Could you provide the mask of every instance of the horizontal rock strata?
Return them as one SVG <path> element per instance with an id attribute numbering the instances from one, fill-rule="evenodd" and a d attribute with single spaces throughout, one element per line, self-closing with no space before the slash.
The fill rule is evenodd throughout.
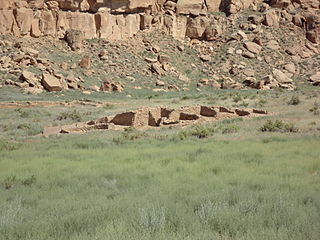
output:
<path id="1" fill-rule="evenodd" d="M 35 37 L 47 36 L 62 38 L 67 30 L 78 30 L 83 32 L 85 38 L 89 39 L 94 38 L 104 38 L 110 40 L 124 39 L 131 37 L 141 30 L 163 28 L 170 34 L 177 38 L 183 38 L 187 36 L 191 38 L 198 38 L 202 37 L 208 27 L 213 24 L 208 17 L 208 13 L 221 10 L 230 13 L 236 13 L 244 8 L 257 7 L 255 6 L 263 0 L 58 0 L 54 1 L 44 0 L 8 0 L 0 2 L 0 34 L 12 34 L 16 36 L 24 36 L 29 35 Z M 317 4 L 318 0 L 312 1 L 295 0 L 296 3 L 306 7 L 320 8 Z M 287 1 L 271 1 L 272 6 L 287 6 Z M 317 33 L 315 29 L 314 31 L 309 33 L 309 38 L 314 40 Z"/>

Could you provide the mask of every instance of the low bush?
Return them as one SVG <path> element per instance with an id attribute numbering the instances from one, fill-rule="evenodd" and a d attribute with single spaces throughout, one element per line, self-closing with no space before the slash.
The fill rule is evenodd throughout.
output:
<path id="1" fill-rule="evenodd" d="M 103 107 L 104 109 L 109 110 L 113 109 L 116 107 L 112 104 L 106 103 Z"/>
<path id="2" fill-rule="evenodd" d="M 6 140 L 2 139 L 0 139 L 0 151 L 11 151 L 15 150 L 19 148 L 19 144 Z"/>
<path id="3" fill-rule="evenodd" d="M 310 109 L 308 110 L 311 112 L 315 115 L 320 115 L 320 103 L 316 102 L 314 102 L 313 107 Z"/>
<path id="4" fill-rule="evenodd" d="M 215 126 L 209 126 L 197 125 L 189 129 L 183 130 L 178 133 L 178 139 L 183 140 L 191 136 L 196 137 L 202 139 L 202 138 L 206 138 L 212 136 L 215 131 Z"/>
<path id="5" fill-rule="evenodd" d="M 228 134 L 237 133 L 239 131 L 239 127 L 235 125 L 231 125 L 229 126 L 223 127 L 221 132 L 223 133 L 221 134 Z"/>
<path id="6" fill-rule="evenodd" d="M 141 138 L 146 137 L 147 135 L 146 133 L 138 130 L 132 127 L 129 127 L 124 130 L 124 132 L 119 137 L 113 138 L 113 142 L 117 144 L 121 144 L 127 141 L 132 141 Z"/>
<path id="7" fill-rule="evenodd" d="M 157 207 L 153 206 L 148 208 L 143 208 L 139 209 L 139 222 L 142 227 L 150 231 L 154 231 L 161 228 L 165 228 L 164 227 L 166 223 L 165 210 L 163 207 Z"/>
<path id="8" fill-rule="evenodd" d="M 298 132 L 298 128 L 294 126 L 295 125 L 291 123 L 287 123 L 281 120 L 277 120 L 273 121 L 272 120 L 268 120 L 259 130 L 263 132 Z"/>
<path id="9" fill-rule="evenodd" d="M 3 184 L 5 188 L 6 189 L 8 190 L 14 187 L 18 182 L 17 178 L 15 177 L 17 176 L 8 176 L 8 178 L 7 176 L 3 182 Z"/>
<path id="10" fill-rule="evenodd" d="M 29 186 L 33 185 L 36 181 L 37 179 L 35 175 L 31 175 L 30 177 L 27 177 L 23 179 L 19 179 L 14 175 L 13 175 L 5 178 L 2 183 L 5 189 L 8 190 L 9 190 L 15 186 L 21 184 L 24 186 Z"/>
<path id="11" fill-rule="evenodd" d="M 80 112 L 79 112 L 75 109 L 71 111 L 66 111 L 59 114 L 56 119 L 60 121 L 70 119 L 74 121 L 81 122 L 82 120 L 82 116 Z"/>
<path id="12" fill-rule="evenodd" d="M 24 130 L 26 134 L 26 135 L 31 136 L 33 136 L 39 134 L 43 132 L 43 126 L 42 126 L 39 124 L 24 123 L 17 125 L 17 129 Z"/>
<path id="13" fill-rule="evenodd" d="M 300 100 L 298 96 L 292 96 L 291 99 L 286 103 L 289 105 L 298 105 L 300 102 Z"/>

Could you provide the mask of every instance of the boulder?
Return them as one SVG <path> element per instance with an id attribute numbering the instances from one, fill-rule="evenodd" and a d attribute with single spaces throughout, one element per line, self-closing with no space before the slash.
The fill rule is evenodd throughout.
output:
<path id="1" fill-rule="evenodd" d="M 49 74 L 45 73 L 44 73 L 42 77 L 42 81 L 41 82 L 44 88 L 49 91 L 61 91 L 62 89 L 61 83 L 60 83 L 59 79 Z"/>
<path id="2" fill-rule="evenodd" d="M 319 84 L 320 80 L 320 72 L 318 72 L 310 76 L 309 81 L 310 79 L 310 82 L 314 83 L 318 82 Z"/>
<path id="3" fill-rule="evenodd" d="M 84 56 L 81 60 L 79 64 L 81 68 L 88 69 L 91 67 L 91 60 L 90 56 L 86 55 L 88 56 Z"/>
<path id="4" fill-rule="evenodd" d="M 28 82 L 31 87 L 34 87 L 39 85 L 39 82 L 37 78 L 34 73 L 30 72 L 26 70 L 23 70 L 22 74 L 21 75 L 21 79 L 24 81 Z"/>
<path id="5" fill-rule="evenodd" d="M 82 48 L 82 43 L 84 39 L 84 35 L 82 31 L 78 30 L 67 30 L 65 34 L 65 39 L 68 44 L 71 48 L 71 49 L 75 51 L 77 50 L 81 50 Z"/>
<path id="6" fill-rule="evenodd" d="M 244 45 L 244 47 L 248 50 L 253 53 L 258 54 L 261 52 L 262 48 L 261 46 L 253 42 L 245 42 Z"/>
<path id="7" fill-rule="evenodd" d="M 207 17 L 201 16 L 194 18 L 188 18 L 187 22 L 186 31 L 186 36 L 192 39 L 199 39 L 203 38 L 204 32 L 205 34 L 206 29 L 209 25 L 210 24 L 210 20 Z"/>
<path id="8" fill-rule="evenodd" d="M 162 75 L 164 74 L 161 64 L 158 62 L 154 63 L 151 65 L 151 71 L 161 76 Z"/>
<path id="9" fill-rule="evenodd" d="M 274 77 L 279 83 L 284 84 L 292 83 L 294 81 L 285 74 L 281 71 L 277 69 L 273 69 L 273 71 L 272 72 Z"/>
<path id="10" fill-rule="evenodd" d="M 113 82 L 109 80 L 106 80 L 101 84 L 100 91 L 107 92 L 122 92 L 124 90 L 124 86 L 120 83 L 117 82 Z"/>
<path id="11" fill-rule="evenodd" d="M 210 62 L 211 60 L 211 56 L 207 55 L 201 55 L 200 58 L 203 62 Z"/>
<path id="12" fill-rule="evenodd" d="M 274 10 L 270 10 L 265 14 L 263 24 L 267 26 L 271 26 L 278 27 L 279 25 L 279 18 L 275 11 Z"/>

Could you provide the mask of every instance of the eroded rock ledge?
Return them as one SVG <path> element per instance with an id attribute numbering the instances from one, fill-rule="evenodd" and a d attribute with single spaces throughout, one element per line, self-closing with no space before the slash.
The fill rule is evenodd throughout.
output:
<path id="1" fill-rule="evenodd" d="M 138 110 L 121 113 L 114 116 L 107 116 L 100 119 L 87 122 L 55 127 L 46 127 L 43 132 L 44 137 L 45 136 L 64 133 L 82 133 L 94 130 L 122 130 L 128 127 L 141 128 L 143 129 L 150 128 L 171 126 L 182 127 L 198 123 L 202 123 L 239 117 L 247 117 L 245 118 L 267 115 L 269 112 L 258 109 L 250 109 L 228 108 L 220 106 L 203 106 L 197 105 L 195 106 L 187 106 L 176 109 L 165 107 L 158 107 L 152 108 L 144 107 Z"/>
<path id="2" fill-rule="evenodd" d="M 23 36 L 30 35 L 34 37 L 49 36 L 63 38 L 68 30 L 78 30 L 83 32 L 85 38 L 89 39 L 94 38 L 103 38 L 111 40 L 125 39 L 132 36 L 141 30 L 156 29 L 163 29 L 176 38 L 183 38 L 187 36 L 191 38 L 196 38 L 207 32 L 214 31 L 215 22 L 207 16 L 209 12 L 218 11 L 223 11 L 227 13 L 235 13 L 246 8 L 257 8 L 257 4 L 263 3 L 263 0 L 58 0 L 54 1 L 46 0 L 4 0 L 0 2 L 0 34 L 12 34 L 16 36 Z M 269 0 L 271 6 L 282 8 L 282 7 L 293 8 L 300 6 L 307 8 L 312 8 L 319 9 L 319 0 L 306 1 L 298 0 Z"/>

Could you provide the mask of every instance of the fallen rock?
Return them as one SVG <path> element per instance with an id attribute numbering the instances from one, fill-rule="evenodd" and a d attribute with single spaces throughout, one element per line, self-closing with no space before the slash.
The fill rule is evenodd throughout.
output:
<path id="1" fill-rule="evenodd" d="M 160 46 L 156 45 L 152 45 L 152 51 L 155 53 L 159 53 L 161 50 Z"/>
<path id="2" fill-rule="evenodd" d="M 124 86 L 120 83 L 116 82 L 113 82 L 109 80 L 105 80 L 102 84 L 100 88 L 100 91 L 107 92 L 122 92 L 124 90 Z"/>
<path id="3" fill-rule="evenodd" d="M 291 63 L 289 63 L 285 65 L 284 66 L 283 68 L 290 73 L 295 74 L 296 73 L 296 69 L 295 64 Z"/>
<path id="4" fill-rule="evenodd" d="M 182 45 L 178 45 L 177 47 L 179 51 L 183 52 L 185 49 L 186 48 Z"/>
<path id="5" fill-rule="evenodd" d="M 255 54 L 249 51 L 243 51 L 242 55 L 243 57 L 251 59 L 256 57 Z"/>
<path id="6" fill-rule="evenodd" d="M 81 50 L 82 48 L 82 43 L 84 39 L 84 33 L 82 31 L 78 30 L 71 29 L 71 30 L 66 31 L 65 35 L 65 39 L 68 44 L 73 51 Z"/>
<path id="7" fill-rule="evenodd" d="M 34 73 L 30 72 L 26 70 L 23 70 L 21 75 L 21 79 L 24 81 L 28 82 L 31 87 L 34 87 L 39 85 L 39 82 L 37 78 Z"/>
<path id="8" fill-rule="evenodd" d="M 44 88 L 49 91 L 61 91 L 62 89 L 61 83 L 60 83 L 59 79 L 49 74 L 44 73 L 42 77 L 42 81 L 41 82 Z"/>
<path id="9" fill-rule="evenodd" d="M 38 57 L 39 53 L 40 52 L 36 50 L 31 48 L 26 47 L 22 47 L 21 50 L 26 54 L 33 57 Z"/>
<path id="10" fill-rule="evenodd" d="M 168 63 L 170 61 L 170 57 L 166 55 L 161 54 L 161 55 L 158 56 L 158 60 L 161 64 Z"/>
<path id="11" fill-rule="evenodd" d="M 211 56 L 207 55 L 201 55 L 200 58 L 203 62 L 210 62 L 211 60 Z"/>
<path id="12" fill-rule="evenodd" d="M 162 67 L 162 65 L 158 62 L 154 63 L 151 65 L 151 71 L 161 76 L 162 75 L 164 74 Z"/>
<path id="13" fill-rule="evenodd" d="M 81 68 L 88 69 L 91 67 L 91 60 L 90 56 L 84 56 L 81 60 L 79 64 Z"/>
<path id="14" fill-rule="evenodd" d="M 145 60 L 146 62 L 151 63 L 156 63 L 158 60 L 156 58 L 152 58 L 146 57 Z"/>
<path id="15" fill-rule="evenodd" d="M 267 26 L 271 26 L 278 27 L 279 25 L 279 18 L 274 10 L 270 10 L 265 14 L 263 24 L 265 24 Z"/>
<path id="16" fill-rule="evenodd" d="M 284 84 L 292 83 L 294 81 L 285 74 L 281 71 L 277 69 L 273 69 L 273 71 L 272 72 L 274 77 L 279 83 Z"/>
<path id="17" fill-rule="evenodd" d="M 261 52 L 262 48 L 261 46 L 253 42 L 245 42 L 244 45 L 244 47 L 248 50 L 253 53 L 258 54 Z"/>
<path id="18" fill-rule="evenodd" d="M 43 90 L 39 88 L 29 87 L 28 88 L 24 88 L 24 93 L 26 94 L 30 94 L 35 95 L 39 94 L 43 92 Z"/>
<path id="19" fill-rule="evenodd" d="M 320 72 L 318 72 L 316 73 L 311 76 L 310 75 L 309 81 L 315 86 L 320 86 Z"/>
<path id="20" fill-rule="evenodd" d="M 160 86 L 161 87 L 165 86 L 165 82 L 160 80 L 157 80 L 156 85 L 156 86 Z"/>

